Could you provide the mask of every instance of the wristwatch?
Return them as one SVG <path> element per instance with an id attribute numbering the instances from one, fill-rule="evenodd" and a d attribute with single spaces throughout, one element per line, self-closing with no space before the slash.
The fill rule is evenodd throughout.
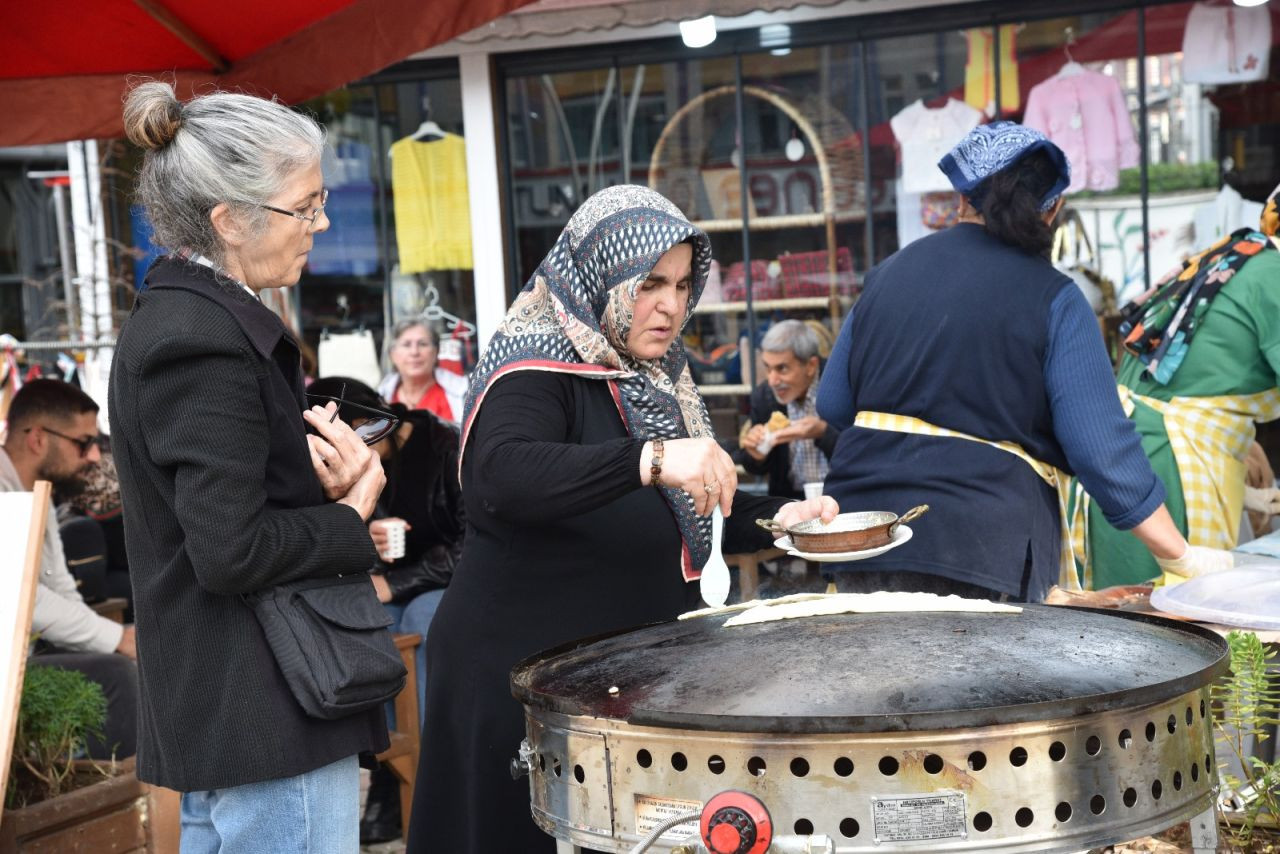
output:
<path id="1" fill-rule="evenodd" d="M 661 468 L 663 463 L 664 447 L 662 438 L 654 438 L 652 442 L 653 455 L 650 461 L 650 469 L 651 485 L 656 487 L 660 485 Z"/>

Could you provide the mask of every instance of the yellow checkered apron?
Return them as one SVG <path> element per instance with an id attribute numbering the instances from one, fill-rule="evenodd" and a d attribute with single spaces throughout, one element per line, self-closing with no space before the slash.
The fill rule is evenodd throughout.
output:
<path id="1" fill-rule="evenodd" d="M 1161 413 L 1178 470 L 1186 510 L 1188 542 L 1193 545 L 1230 550 L 1237 544 L 1243 509 L 1245 477 L 1245 455 L 1255 435 L 1254 422 L 1280 419 L 1280 387 L 1249 395 L 1227 395 L 1204 397 L 1175 397 L 1168 402 L 1136 393 L 1121 384 L 1117 389 L 1126 415 L 1131 417 L 1137 402 Z M 1089 586 L 1092 576 L 1091 556 L 1088 550 L 1088 496 L 1077 483 L 1073 526 L 1075 556 L 1084 568 L 1085 582 Z"/>
<path id="2" fill-rule="evenodd" d="M 856 416 L 854 424 L 859 427 L 912 434 L 956 438 L 984 444 L 1012 454 L 1027 463 L 1055 492 L 1058 498 L 1060 521 L 1060 570 L 1059 585 L 1070 590 L 1081 590 L 1081 585 L 1072 551 L 1072 536 L 1068 506 L 1071 477 L 1060 469 L 1031 457 L 1022 447 L 1013 442 L 985 440 L 962 432 L 940 427 L 914 417 L 877 412 L 863 411 Z"/>

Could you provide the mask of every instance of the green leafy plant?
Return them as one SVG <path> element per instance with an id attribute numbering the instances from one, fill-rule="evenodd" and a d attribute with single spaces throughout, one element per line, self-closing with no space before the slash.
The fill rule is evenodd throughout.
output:
<path id="1" fill-rule="evenodd" d="M 1170 163 L 1153 163 L 1148 166 L 1148 190 L 1151 195 L 1203 189 L 1218 189 L 1220 185 L 1218 167 L 1216 163 L 1208 161 L 1194 164 Z M 1141 190 L 1141 172 L 1137 167 L 1119 171 L 1117 188 L 1102 192 L 1088 191 L 1077 194 L 1074 198 L 1103 197 L 1117 195 L 1138 195 Z"/>
<path id="2" fill-rule="evenodd" d="M 72 787 L 77 768 L 76 755 L 83 750 L 87 737 L 91 735 L 101 736 L 107 712 L 107 703 L 101 687 L 77 671 L 34 665 L 27 668 L 23 685 L 5 801 L 6 808 L 14 808 L 55 796 Z M 104 777 L 110 773 L 107 769 L 93 766 Z"/>
<path id="3" fill-rule="evenodd" d="M 1233 841 L 1242 850 L 1252 850 L 1260 820 L 1280 816 L 1280 762 L 1269 763 L 1251 754 L 1251 742 L 1261 742 L 1270 737 L 1269 727 L 1280 724 L 1280 686 L 1267 671 L 1277 651 L 1267 649 L 1253 632 L 1232 631 L 1226 636 L 1230 648 L 1231 674 L 1213 687 L 1213 698 L 1218 714 L 1214 717 L 1218 741 L 1230 748 L 1243 770 L 1243 778 L 1223 772 L 1220 780 L 1234 793 L 1232 798 L 1240 807 L 1239 812 L 1229 816 L 1225 826 Z"/>

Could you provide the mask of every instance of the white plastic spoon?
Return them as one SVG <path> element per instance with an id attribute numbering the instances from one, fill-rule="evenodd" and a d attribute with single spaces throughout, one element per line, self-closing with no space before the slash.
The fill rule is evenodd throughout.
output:
<path id="1" fill-rule="evenodd" d="M 712 523 L 712 540 L 710 553 L 699 580 L 700 595 L 707 605 L 713 607 L 725 606 L 730 588 L 730 578 L 729 569 L 721 553 L 721 546 L 724 520 L 719 505 L 713 510 Z"/>

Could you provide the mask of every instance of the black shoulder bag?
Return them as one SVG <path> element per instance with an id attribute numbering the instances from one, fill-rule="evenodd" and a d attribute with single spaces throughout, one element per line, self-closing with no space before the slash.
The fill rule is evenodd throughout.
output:
<path id="1" fill-rule="evenodd" d="M 311 579 L 281 584 L 242 597 L 252 607 L 292 693 L 308 715 L 325 720 L 338 719 L 373 708 L 396 696 L 405 684 L 408 674 L 387 628 L 393 620 L 378 600 L 367 574 L 357 573 L 335 578 Z"/>

